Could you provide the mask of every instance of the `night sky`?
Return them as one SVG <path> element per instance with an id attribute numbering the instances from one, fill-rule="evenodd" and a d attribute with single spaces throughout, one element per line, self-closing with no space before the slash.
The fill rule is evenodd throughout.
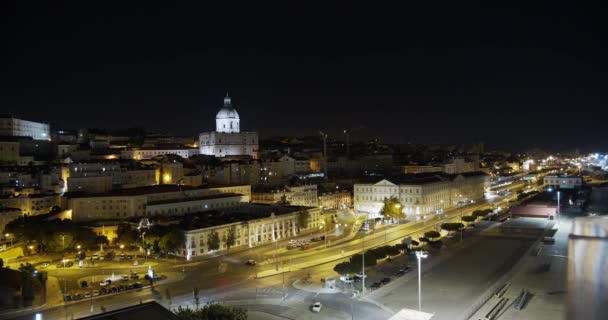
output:
<path id="1" fill-rule="evenodd" d="M 367 2 L 367 6 L 303 7 L 303 2 L 290 2 L 284 7 L 244 7 L 233 2 L 229 7 L 211 7 L 200 0 L 197 7 L 178 6 L 169 1 L 158 7 L 147 1 L 139 4 L 81 1 L 77 5 L 35 4 L 18 1 L 18 5 L 1 3 L 2 39 L 0 85 L 0 112 L 51 123 L 54 128 L 104 127 L 113 128 L 139 126 L 189 135 L 213 129 L 215 113 L 220 108 L 224 94 L 229 91 L 240 114 L 242 129 L 259 131 L 263 138 L 275 135 L 314 135 L 321 128 L 336 136 L 344 128 L 365 126 L 354 134 L 354 138 L 377 137 L 386 142 L 461 143 L 484 141 L 488 147 L 515 148 L 539 147 L 560 150 L 573 148 L 606 150 L 608 112 L 605 20 L 598 9 L 559 5 L 555 2 L 521 7 L 445 6 L 438 2 L 427 2 L 429 7 L 370 7 L 377 2 Z"/>

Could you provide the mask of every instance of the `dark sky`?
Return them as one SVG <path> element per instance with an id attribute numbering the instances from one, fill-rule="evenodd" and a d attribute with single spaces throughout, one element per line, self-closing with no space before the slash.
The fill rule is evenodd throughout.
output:
<path id="1" fill-rule="evenodd" d="M 433 0 L 428 7 L 373 7 L 374 1 L 363 7 L 302 6 L 303 2 L 290 2 L 286 7 L 246 7 L 233 3 L 226 7 L 212 7 L 199 0 L 199 6 L 179 6 L 169 0 L 158 6 L 146 1 L 139 4 L 81 1 L 76 5 L 18 3 L 1 3 L 3 43 L 1 52 L 0 103 L 3 113 L 13 113 L 27 119 L 50 121 L 56 128 L 144 126 L 186 135 L 212 129 L 225 91 L 229 91 L 240 114 L 242 128 L 259 131 L 261 135 L 313 135 L 321 128 L 336 136 L 342 128 L 365 126 L 354 135 L 361 138 L 375 136 L 389 142 L 468 143 L 482 140 L 489 146 L 599 149 L 606 150 L 608 110 L 605 20 L 597 8 L 561 6 L 555 2 L 518 7 L 446 6 Z"/>

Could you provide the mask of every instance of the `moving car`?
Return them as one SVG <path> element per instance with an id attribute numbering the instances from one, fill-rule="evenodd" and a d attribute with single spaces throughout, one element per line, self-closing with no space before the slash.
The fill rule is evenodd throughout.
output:
<path id="1" fill-rule="evenodd" d="M 315 312 L 320 312 L 322 307 L 322 304 L 319 302 L 314 302 L 314 304 L 312 306 L 312 311 Z"/>

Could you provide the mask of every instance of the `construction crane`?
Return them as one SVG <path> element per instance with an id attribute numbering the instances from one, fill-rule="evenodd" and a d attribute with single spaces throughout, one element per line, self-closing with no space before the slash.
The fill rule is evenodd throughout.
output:
<path id="1" fill-rule="evenodd" d="M 327 139 L 328 135 L 325 133 L 319 130 L 319 135 L 320 133 L 322 140 L 323 138 L 323 158 L 324 176 L 326 180 L 327 178 Z"/>

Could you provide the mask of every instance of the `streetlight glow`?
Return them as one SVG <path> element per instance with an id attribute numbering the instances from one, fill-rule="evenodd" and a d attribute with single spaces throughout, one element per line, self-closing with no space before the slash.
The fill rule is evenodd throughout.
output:
<path id="1" fill-rule="evenodd" d="M 421 259 L 426 258 L 428 257 L 428 253 L 425 251 L 416 251 L 416 255 L 418 262 L 418 285 L 419 307 L 419 311 L 421 311 L 422 301 L 421 279 Z"/>

